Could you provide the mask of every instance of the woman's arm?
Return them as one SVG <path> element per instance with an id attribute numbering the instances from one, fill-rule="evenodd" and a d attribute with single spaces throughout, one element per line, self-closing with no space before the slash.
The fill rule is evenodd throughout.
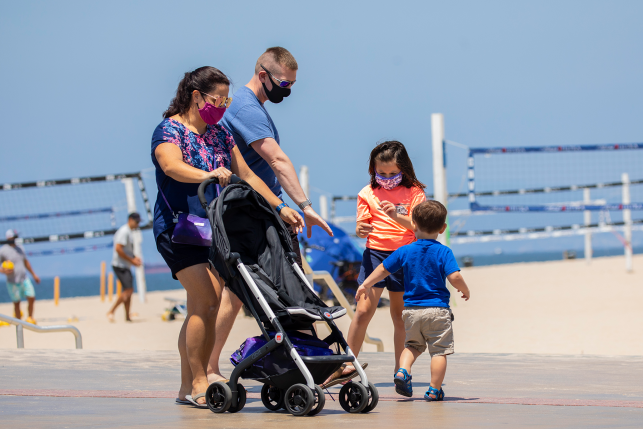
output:
<path id="1" fill-rule="evenodd" d="M 255 190 L 267 200 L 271 207 L 275 208 L 281 204 L 282 202 L 270 189 L 247 165 L 237 146 L 234 146 L 231 152 L 231 168 L 232 172 L 245 181 Z M 299 213 L 292 209 L 286 207 L 281 210 L 279 214 L 282 219 L 293 226 L 298 233 L 302 231 L 305 226 L 304 222 Z"/>
<path id="2" fill-rule="evenodd" d="M 154 153 L 158 163 L 165 174 L 178 182 L 189 183 L 200 183 L 212 177 L 219 177 L 221 186 L 227 186 L 230 174 L 227 169 L 221 167 L 209 172 L 207 172 L 191 166 L 183 161 L 183 157 L 181 149 L 173 143 L 162 143 L 155 149 Z"/>

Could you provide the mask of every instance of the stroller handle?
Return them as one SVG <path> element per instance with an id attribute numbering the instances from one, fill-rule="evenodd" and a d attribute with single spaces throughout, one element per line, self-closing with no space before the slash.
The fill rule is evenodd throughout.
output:
<path id="1" fill-rule="evenodd" d="M 199 185 L 198 190 L 198 197 L 201 204 L 204 209 L 208 208 L 207 207 L 207 201 L 205 197 L 205 190 L 209 185 L 214 184 L 218 184 L 219 182 L 218 178 L 213 177 L 204 181 Z M 234 174 L 230 178 L 230 184 L 234 184 L 242 182 L 244 181 Z"/>

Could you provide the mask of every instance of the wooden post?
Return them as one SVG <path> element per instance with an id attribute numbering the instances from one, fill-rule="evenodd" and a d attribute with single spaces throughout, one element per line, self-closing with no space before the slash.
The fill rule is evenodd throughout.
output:
<path id="1" fill-rule="evenodd" d="M 108 292 L 108 301 L 111 302 L 113 298 L 113 280 L 114 280 L 112 272 L 109 272 L 108 277 L 108 286 L 107 284 Z"/>
<path id="2" fill-rule="evenodd" d="M 102 261 L 101 264 L 100 285 L 100 296 L 101 302 L 105 302 L 105 283 L 106 265 L 105 261 Z"/>
<path id="3" fill-rule="evenodd" d="M 54 279 L 54 300 L 55 306 L 58 306 L 59 302 L 60 290 L 60 279 L 57 275 Z"/>
<path id="4" fill-rule="evenodd" d="M 116 284 L 116 298 L 119 299 L 121 295 L 122 291 L 122 286 L 121 281 L 117 279 Z"/>

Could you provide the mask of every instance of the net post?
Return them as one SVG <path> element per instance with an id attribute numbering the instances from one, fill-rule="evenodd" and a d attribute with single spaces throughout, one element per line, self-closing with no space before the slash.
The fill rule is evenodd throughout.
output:
<path id="1" fill-rule="evenodd" d="M 591 211 L 585 209 L 584 214 L 584 222 L 586 229 L 584 239 L 584 248 L 585 260 L 587 264 L 591 263 L 592 255 L 593 251 L 592 246 L 592 234 L 589 228 L 591 224 Z M 591 204 L 590 188 L 583 188 L 583 201 L 585 205 Z"/>
<path id="2" fill-rule="evenodd" d="M 106 269 L 106 265 L 105 261 L 102 261 L 100 271 L 101 271 L 100 284 L 100 296 L 101 302 L 105 302 L 105 281 Z"/>
<path id="3" fill-rule="evenodd" d="M 108 300 L 110 302 L 112 302 L 113 296 L 114 281 L 113 272 L 110 271 L 108 274 L 108 279 L 107 283 L 108 283 L 107 287 L 108 291 L 107 290 Z"/>
<path id="4" fill-rule="evenodd" d="M 439 113 L 432 113 L 431 118 L 432 146 L 433 162 L 433 174 L 434 200 L 438 201 L 447 207 L 447 196 L 446 167 L 444 122 L 443 114 Z M 448 244 L 448 233 L 438 236 L 438 241 L 444 244 Z"/>
<path id="5" fill-rule="evenodd" d="M 633 269 L 632 262 L 632 217 L 630 209 L 623 209 L 624 234 L 625 244 L 625 255 L 626 271 L 631 273 Z M 625 206 L 631 204 L 630 187 L 630 179 L 628 173 L 622 173 L 622 204 Z"/>
<path id="6" fill-rule="evenodd" d="M 60 280 L 59 276 L 56 276 L 54 279 L 54 300 L 55 306 L 58 306 L 59 302 L 60 292 Z"/>
<path id="7" fill-rule="evenodd" d="M 320 209 L 320 213 L 321 217 L 325 220 L 328 220 L 328 207 L 327 196 L 325 195 L 320 195 L 319 200 Z"/>
<path id="8" fill-rule="evenodd" d="M 145 303 L 146 299 L 146 283 L 143 260 L 142 247 L 142 234 L 139 228 L 138 230 L 132 231 L 134 255 L 141 260 L 141 265 L 135 268 L 135 273 L 138 295 L 141 303 Z M 126 178 L 122 180 L 125 186 L 127 201 L 128 213 L 137 212 L 133 178 Z"/>
<path id="9" fill-rule="evenodd" d="M 332 222 L 330 223 L 335 223 L 336 213 L 336 201 L 334 195 L 331 200 L 330 220 Z"/>

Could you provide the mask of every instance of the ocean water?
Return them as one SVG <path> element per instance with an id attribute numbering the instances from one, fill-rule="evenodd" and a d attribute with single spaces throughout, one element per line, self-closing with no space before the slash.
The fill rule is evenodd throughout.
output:
<path id="1" fill-rule="evenodd" d="M 475 254 L 469 255 L 463 254 L 457 255 L 457 263 L 464 268 L 464 258 L 468 257 L 473 260 L 473 266 L 483 266 L 514 263 L 551 261 L 564 259 L 561 251 L 555 252 L 551 252 L 483 254 Z M 60 298 L 86 296 L 95 296 L 100 295 L 100 276 L 91 276 L 61 277 L 60 284 Z M 179 282 L 173 279 L 167 267 L 156 267 L 146 274 L 147 286 L 148 291 L 170 290 L 183 288 Z M 53 278 L 43 278 L 40 285 L 34 284 L 37 299 L 53 299 Z M 623 248 L 608 248 L 606 249 L 595 249 L 595 257 L 623 255 Z M 4 279 L 0 284 L 0 302 L 10 302 Z M 634 247 L 634 254 L 643 253 L 643 247 Z M 580 259 L 584 257 L 583 251 L 576 251 L 576 258 Z"/>
<path id="2" fill-rule="evenodd" d="M 100 295 L 100 275 L 95 276 L 61 277 L 60 282 L 60 298 L 91 296 L 96 296 Z M 151 291 L 181 289 L 182 287 L 178 281 L 173 279 L 169 271 L 160 273 L 150 273 L 146 274 L 147 291 Z M 32 281 L 36 294 L 36 299 L 53 299 L 53 278 L 42 278 L 39 285 Z M 10 302 L 5 280 L 0 283 L 0 302 Z M 115 291 L 115 282 L 114 284 L 114 293 Z"/>

